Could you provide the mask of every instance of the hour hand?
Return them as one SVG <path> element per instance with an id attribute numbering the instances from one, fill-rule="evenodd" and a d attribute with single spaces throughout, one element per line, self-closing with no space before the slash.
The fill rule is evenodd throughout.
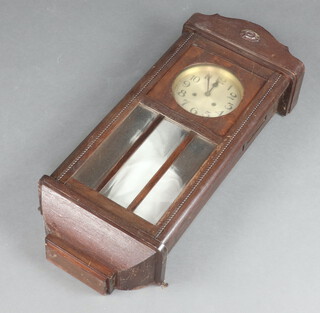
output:
<path id="1" fill-rule="evenodd" d="M 214 82 L 209 90 L 208 88 L 208 90 L 205 94 L 206 96 L 210 96 L 213 89 L 217 87 L 219 84 L 219 79 L 217 79 L 215 83 Z"/>
<path id="2" fill-rule="evenodd" d="M 206 96 L 208 92 L 209 94 L 209 88 L 211 76 L 208 74 L 204 77 L 207 79 L 207 89 L 205 93 Z"/>

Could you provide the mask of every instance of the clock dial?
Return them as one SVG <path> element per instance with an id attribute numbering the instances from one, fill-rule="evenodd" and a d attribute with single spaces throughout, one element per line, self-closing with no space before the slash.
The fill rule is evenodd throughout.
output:
<path id="1" fill-rule="evenodd" d="M 183 70 L 175 79 L 172 86 L 172 90 L 175 101 L 184 109 L 191 113 L 199 116 L 212 118 L 225 115 L 236 109 L 242 100 L 244 90 L 242 85 L 236 76 L 229 71 L 216 65 L 204 64 L 202 65 L 196 65 Z"/>

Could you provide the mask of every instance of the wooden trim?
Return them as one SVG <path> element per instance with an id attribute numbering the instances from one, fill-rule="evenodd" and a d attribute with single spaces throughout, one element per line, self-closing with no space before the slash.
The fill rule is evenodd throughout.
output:
<path id="1" fill-rule="evenodd" d="M 166 172 L 172 164 L 179 156 L 183 150 L 184 150 L 194 137 L 194 133 L 190 132 L 172 153 L 162 166 L 160 168 L 149 181 L 146 185 L 135 198 L 127 208 L 127 210 L 132 211 L 134 211 L 147 195 L 156 184 Z"/>
<path id="2" fill-rule="evenodd" d="M 143 143 L 147 138 L 155 129 L 160 123 L 163 119 L 163 116 L 159 115 L 158 115 L 145 130 L 129 149 L 118 161 L 105 176 L 99 184 L 97 188 L 94 189 L 99 192 L 108 182 L 118 171 L 122 166 L 135 152 Z"/>
<path id="3" fill-rule="evenodd" d="M 163 104 L 160 102 L 154 99 L 148 95 L 141 99 L 141 104 L 148 109 L 159 114 L 159 113 L 165 116 L 171 121 L 178 122 L 180 127 L 184 127 L 204 137 L 211 142 L 218 144 L 223 141 L 223 137 L 216 134 L 201 124 L 195 125 L 192 120 L 187 118 L 186 116 L 182 115 L 168 106 Z"/>

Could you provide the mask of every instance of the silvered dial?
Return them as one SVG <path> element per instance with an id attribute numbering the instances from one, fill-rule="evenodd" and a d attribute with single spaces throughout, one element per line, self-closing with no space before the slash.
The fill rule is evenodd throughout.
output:
<path id="1" fill-rule="evenodd" d="M 172 86 L 172 90 L 174 98 L 181 107 L 193 114 L 204 117 L 217 117 L 225 115 L 236 109 L 240 103 L 243 97 L 243 87 L 237 77 L 229 71 L 216 65 L 204 64 L 202 65 L 196 65 L 183 70 L 175 79 Z"/>

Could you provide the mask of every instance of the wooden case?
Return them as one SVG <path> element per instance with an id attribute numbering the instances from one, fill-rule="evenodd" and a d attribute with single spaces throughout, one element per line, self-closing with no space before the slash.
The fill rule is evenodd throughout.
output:
<path id="1" fill-rule="evenodd" d="M 39 183 L 40 208 L 44 218 L 46 233 L 46 255 L 49 260 L 102 294 L 111 293 L 113 289 L 131 289 L 153 283 L 162 284 L 164 280 L 167 254 L 236 162 L 275 112 L 285 115 L 291 111 L 297 101 L 304 71 L 304 65 L 289 53 L 287 48 L 278 42 L 263 28 L 247 21 L 227 18 L 217 15 L 194 14 L 184 25 L 182 35 L 158 61 L 55 171 L 51 176 L 43 176 Z M 245 91 L 241 104 L 232 113 L 217 118 L 205 118 L 191 114 L 182 109 L 174 100 L 171 89 L 174 78 L 184 67 L 204 63 L 217 64 L 233 72 L 242 81 Z M 173 123 L 185 131 L 186 135 L 126 209 L 102 194 L 101 189 L 119 170 L 163 120 Z M 136 209 L 166 172 L 195 138 L 199 138 L 212 145 L 212 150 L 200 165 L 162 216 L 155 223 L 151 223 L 134 213 Z M 98 161 L 97 151 L 107 151 L 114 148 L 108 141 L 123 130 L 124 123 L 136 113 L 137 108 L 143 112 L 152 112 L 153 119 L 126 150 L 120 153 L 117 161 L 100 171 L 100 179 L 93 184 L 84 183 L 88 174 Z"/>

